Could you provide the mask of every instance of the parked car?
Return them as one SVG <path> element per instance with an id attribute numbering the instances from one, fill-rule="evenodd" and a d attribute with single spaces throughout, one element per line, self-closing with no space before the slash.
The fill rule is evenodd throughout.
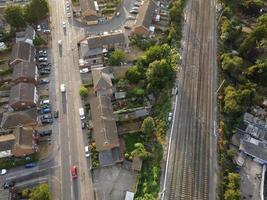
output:
<path id="1" fill-rule="evenodd" d="M 47 61 L 47 57 L 40 57 L 39 56 L 38 61 Z"/>
<path id="2" fill-rule="evenodd" d="M 38 132 L 38 133 L 40 137 L 50 136 L 52 134 L 52 130 L 46 130 Z"/>
<path id="3" fill-rule="evenodd" d="M 41 25 L 37 25 L 37 31 L 40 32 L 41 30 Z"/>
<path id="4" fill-rule="evenodd" d="M 126 25 L 123 27 L 126 29 L 130 29 L 132 28 Z"/>
<path id="5" fill-rule="evenodd" d="M 7 181 L 3 184 L 3 188 L 6 189 L 11 188 L 15 186 L 15 181 L 7 180 L 9 181 Z"/>
<path id="6" fill-rule="evenodd" d="M 90 155 L 89 148 L 89 146 L 85 146 L 85 156 L 87 159 Z"/>
<path id="7" fill-rule="evenodd" d="M 40 104 L 43 105 L 45 104 L 50 105 L 50 100 L 48 99 L 44 99 L 40 101 Z"/>
<path id="8" fill-rule="evenodd" d="M 44 33 L 48 34 L 51 33 L 51 30 L 47 29 L 43 30 L 43 34 Z"/>
<path id="9" fill-rule="evenodd" d="M 51 71 L 51 67 L 47 66 L 45 67 L 43 67 L 42 70 L 45 71 L 49 71 L 50 72 Z"/>
<path id="10" fill-rule="evenodd" d="M 7 170 L 5 169 L 1 169 L 0 171 L 0 175 L 5 175 L 7 172 Z"/>
<path id="11" fill-rule="evenodd" d="M 138 14 L 138 11 L 136 10 L 130 10 L 130 12 L 128 13 L 134 14 Z"/>
<path id="12" fill-rule="evenodd" d="M 86 123 L 85 122 L 81 122 L 81 128 L 84 129 L 86 128 Z"/>
<path id="13" fill-rule="evenodd" d="M 75 165 L 71 167 L 71 173 L 72 179 L 78 178 L 77 177 L 78 173 L 77 166 L 75 166 Z"/>
<path id="14" fill-rule="evenodd" d="M 44 114 L 41 116 L 41 120 L 48 119 L 52 119 L 52 117 L 51 113 L 46 113 L 48 114 Z"/>
<path id="15" fill-rule="evenodd" d="M 25 164 L 25 168 L 32 168 L 36 166 L 38 164 L 35 162 L 31 162 L 33 163 L 29 163 Z"/>
<path id="16" fill-rule="evenodd" d="M 41 54 L 47 54 L 47 51 L 45 50 L 40 50 L 36 53 Z"/>
<path id="17" fill-rule="evenodd" d="M 80 118 L 81 120 L 85 119 L 85 117 L 84 108 L 79 108 L 79 112 Z"/>
<path id="18" fill-rule="evenodd" d="M 58 118 L 59 114 L 59 111 L 57 110 L 55 111 L 54 112 L 54 118 Z"/>
<path id="19" fill-rule="evenodd" d="M 120 16 L 120 12 L 117 12 L 116 15 L 118 18 Z"/>
<path id="20" fill-rule="evenodd" d="M 137 18 L 135 17 L 130 15 L 130 16 L 127 17 L 128 20 L 135 20 Z"/>
<path id="21" fill-rule="evenodd" d="M 50 71 L 46 70 L 39 70 L 39 74 L 42 75 L 49 75 L 50 73 Z"/>
<path id="22" fill-rule="evenodd" d="M 42 84 L 47 84 L 51 81 L 48 79 L 40 79 L 39 82 L 39 84 L 44 85 Z"/>
<path id="23" fill-rule="evenodd" d="M 40 113 L 42 114 L 46 114 L 51 113 L 51 109 L 49 108 L 45 108 L 41 109 Z"/>
<path id="24" fill-rule="evenodd" d="M 66 29 L 66 22 L 63 21 L 62 23 L 63 27 L 63 29 Z"/>
<path id="25" fill-rule="evenodd" d="M 42 62 L 40 62 L 39 65 L 48 65 L 48 62 L 44 61 Z"/>
<path id="26" fill-rule="evenodd" d="M 41 119 L 42 124 L 49 124 L 53 123 L 53 119 L 51 118 L 47 119 Z"/>
<path id="27" fill-rule="evenodd" d="M 42 107 L 38 110 L 41 111 L 42 109 L 46 109 L 49 108 L 50 110 L 50 105 L 48 104 L 44 104 L 40 106 Z"/>
<path id="28" fill-rule="evenodd" d="M 81 75 L 82 74 L 90 72 L 89 71 L 89 69 L 88 68 L 84 68 L 80 70 Z"/>

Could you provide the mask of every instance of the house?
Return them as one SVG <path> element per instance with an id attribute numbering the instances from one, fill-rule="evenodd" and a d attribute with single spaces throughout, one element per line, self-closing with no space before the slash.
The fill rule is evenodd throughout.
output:
<path id="1" fill-rule="evenodd" d="M 36 107 L 31 109 L 23 110 L 24 111 L 7 112 L 3 113 L 3 115 L 1 123 L 1 128 L 6 129 L 13 129 L 19 126 L 33 126 L 37 125 L 38 121 L 38 116 Z"/>
<path id="2" fill-rule="evenodd" d="M 154 17 L 156 14 L 157 4 L 152 0 L 145 0 L 142 6 L 140 7 L 139 12 L 139 13 L 136 20 L 136 24 L 134 25 L 133 32 L 134 33 L 138 35 L 146 37 L 149 36 L 150 33 L 152 28 L 152 21 Z"/>
<path id="3" fill-rule="evenodd" d="M 0 158 L 8 157 L 12 156 L 12 152 L 11 151 L 14 144 L 16 138 L 15 137 L 13 134 L 10 134 L 6 135 L 1 135 L 0 138 Z"/>
<path id="4" fill-rule="evenodd" d="M 93 82 L 94 88 L 94 92 L 98 95 L 105 95 L 112 96 L 113 92 L 113 87 L 111 77 L 109 73 L 108 72 L 108 68 L 93 68 L 92 71 Z"/>
<path id="5" fill-rule="evenodd" d="M 37 150 L 36 140 L 34 138 L 34 131 L 32 128 L 28 128 L 20 126 L 21 127 L 17 127 L 14 131 L 14 134 L 16 138 L 12 150 L 12 154 L 16 157 L 23 157 L 35 153 Z"/>
<path id="6" fill-rule="evenodd" d="M 36 107 L 38 101 L 38 97 L 36 87 L 31 83 L 22 83 L 24 82 L 16 84 L 12 87 L 11 88 L 10 93 L 9 106 L 14 110 L 22 110 L 31 108 Z"/>
<path id="7" fill-rule="evenodd" d="M 96 149 L 99 153 L 100 166 L 114 165 L 115 163 L 122 162 L 122 158 L 121 157 L 119 140 L 117 130 L 116 123 L 114 118 L 113 109 L 110 97 L 106 96 L 98 96 L 90 98 L 90 103 L 92 116 L 93 128 L 93 137 L 96 143 Z"/>
<path id="8" fill-rule="evenodd" d="M 17 84 L 18 83 L 23 82 L 27 83 L 31 83 L 35 85 L 37 84 L 38 74 L 38 70 L 35 63 L 33 62 L 24 62 L 24 61 L 19 63 L 15 65 L 14 64 L 12 79 L 13 83 Z"/>
<path id="9" fill-rule="evenodd" d="M 89 0 L 82 0 L 80 1 L 81 7 L 81 14 L 83 21 L 89 25 L 91 25 L 98 24 L 99 12 L 99 7 L 97 1 Z"/>
<path id="10" fill-rule="evenodd" d="M 34 29 L 30 26 L 26 26 L 28 27 L 24 30 L 26 31 L 18 32 L 16 32 L 16 43 L 21 42 L 21 41 L 24 42 L 29 43 L 27 44 L 33 45 L 33 41 L 34 41 L 36 37 L 36 33 Z"/>
<path id="11" fill-rule="evenodd" d="M 35 50 L 34 46 L 28 43 L 22 41 L 15 44 L 12 49 L 11 59 L 9 63 L 12 68 L 15 64 L 17 64 L 23 61 L 30 62 L 34 62 L 35 60 Z"/>

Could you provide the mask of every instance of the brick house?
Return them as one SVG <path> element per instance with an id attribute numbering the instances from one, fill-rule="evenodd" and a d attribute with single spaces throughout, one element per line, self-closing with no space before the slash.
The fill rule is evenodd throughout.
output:
<path id="1" fill-rule="evenodd" d="M 21 82 L 30 83 L 37 85 L 38 74 L 38 70 L 35 63 L 33 62 L 26 62 L 24 61 L 14 65 L 13 70 L 12 80 L 14 84 L 17 84 Z"/>

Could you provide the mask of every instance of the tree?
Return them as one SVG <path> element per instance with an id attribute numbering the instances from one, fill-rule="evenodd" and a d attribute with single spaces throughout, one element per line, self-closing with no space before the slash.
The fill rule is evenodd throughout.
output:
<path id="1" fill-rule="evenodd" d="M 131 155 L 132 157 L 137 156 L 143 159 L 146 159 L 148 157 L 148 153 L 145 148 L 143 144 L 141 143 L 137 143 L 134 145 L 135 149 L 131 152 Z"/>
<path id="2" fill-rule="evenodd" d="M 264 2 L 261 0 L 244 0 L 241 6 L 242 9 L 245 14 L 252 16 L 258 16 L 260 13 L 260 9 L 264 7 Z"/>
<path id="3" fill-rule="evenodd" d="M 4 9 L 4 18 L 6 19 L 7 23 L 9 23 L 12 27 L 16 28 L 20 28 L 25 27 L 26 24 L 23 12 L 23 7 L 16 5 L 12 5 L 7 7 Z"/>
<path id="4" fill-rule="evenodd" d="M 229 173 L 227 177 L 227 181 L 226 190 L 224 194 L 224 199 L 227 200 L 240 200 L 241 198 L 241 193 L 239 189 L 240 183 L 240 175 L 237 173 Z"/>
<path id="5" fill-rule="evenodd" d="M 226 114 L 231 114 L 240 112 L 241 109 L 239 103 L 237 99 L 237 93 L 234 87 L 230 86 L 227 86 L 225 89 L 224 94 L 225 92 L 224 103 L 224 112 L 228 113 Z"/>
<path id="6" fill-rule="evenodd" d="M 43 19 L 48 16 L 49 9 L 47 0 L 31 0 L 29 4 L 26 5 L 25 10 L 25 16 L 28 22 L 31 23 L 36 23 L 42 19 Z"/>
<path id="7" fill-rule="evenodd" d="M 30 196 L 29 200 L 51 200 L 51 195 L 49 189 L 48 184 L 42 184 L 38 186 L 33 189 L 30 195 Z"/>
<path id="8" fill-rule="evenodd" d="M 142 88 L 136 87 L 134 87 L 134 88 L 130 90 L 128 94 L 129 94 L 129 97 L 142 98 L 144 96 L 145 92 Z"/>
<path id="9" fill-rule="evenodd" d="M 126 55 L 124 51 L 120 49 L 116 49 L 116 50 L 112 52 L 110 57 L 109 60 L 109 64 L 113 66 L 120 65 L 122 61 L 123 63 L 124 59 L 125 61 Z"/>
<path id="10" fill-rule="evenodd" d="M 237 78 L 240 73 L 241 73 L 242 69 L 244 63 L 242 58 L 238 56 L 233 55 L 229 53 L 224 53 L 226 54 L 222 54 L 221 59 L 222 64 L 222 68 L 229 76 L 233 78 Z"/>
<path id="11" fill-rule="evenodd" d="M 126 73 L 126 79 L 132 84 L 137 84 L 143 77 L 142 73 L 139 70 L 137 66 L 132 66 L 134 67 L 129 68 Z"/>
<path id="12" fill-rule="evenodd" d="M 84 86 L 82 85 L 79 90 L 79 93 L 81 97 L 87 97 L 89 93 L 88 89 Z"/>
<path id="13" fill-rule="evenodd" d="M 153 136 L 156 132 L 155 123 L 153 118 L 152 117 L 148 117 L 144 119 L 141 127 L 141 131 L 148 137 L 149 137 Z"/>
<path id="14" fill-rule="evenodd" d="M 146 64 L 149 64 L 153 62 L 154 61 L 164 59 L 168 61 L 169 61 L 171 50 L 170 46 L 168 44 L 164 44 L 162 45 L 156 45 L 151 47 L 146 51 L 144 56 Z"/>
<path id="15" fill-rule="evenodd" d="M 263 59 L 265 60 L 258 60 L 255 65 L 253 65 L 248 68 L 246 73 L 248 77 L 249 78 L 254 81 L 254 82 L 259 83 L 263 86 L 266 86 L 267 84 L 266 80 L 267 74 L 267 59 Z"/>
<path id="16" fill-rule="evenodd" d="M 147 69 L 146 75 L 149 86 L 155 92 L 160 91 L 167 88 L 172 86 L 175 76 L 175 71 L 173 67 L 164 59 L 161 60 L 157 60 L 149 64 L 148 71 Z"/>

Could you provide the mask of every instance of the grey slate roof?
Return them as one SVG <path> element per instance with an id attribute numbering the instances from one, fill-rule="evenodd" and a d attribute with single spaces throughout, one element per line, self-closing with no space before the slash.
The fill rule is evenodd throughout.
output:
<path id="1" fill-rule="evenodd" d="M 107 150 L 99 152 L 99 157 L 100 165 L 101 167 L 113 165 L 121 161 L 122 161 L 122 159 L 120 153 L 120 149 L 119 147 L 115 147 L 115 148 L 110 149 L 112 150 Z"/>
<path id="2" fill-rule="evenodd" d="M 21 77 L 27 77 L 35 79 L 33 78 L 35 78 L 36 70 L 36 66 L 34 62 L 21 62 L 17 64 L 14 67 L 13 72 L 12 79 L 15 80 Z"/>
<path id="3" fill-rule="evenodd" d="M 139 13 L 136 20 L 136 24 L 135 27 L 139 26 L 143 26 L 147 28 L 148 30 L 150 26 L 151 26 L 153 17 L 155 13 L 155 10 L 157 7 L 156 3 L 152 0 L 145 0 L 142 6 L 140 6 Z"/>
<path id="4" fill-rule="evenodd" d="M 113 85 L 112 84 L 111 78 L 109 74 L 107 73 L 108 69 L 106 68 L 96 68 L 92 69 L 92 74 L 94 86 L 94 90 L 105 89 L 105 90 L 108 89 L 112 88 Z"/>
<path id="5" fill-rule="evenodd" d="M 34 102 L 36 88 L 34 84 L 30 83 L 24 83 L 22 82 L 17 84 L 12 87 L 11 86 L 10 95 L 9 103 L 10 105 L 17 102 L 17 101 Z"/>
<path id="6" fill-rule="evenodd" d="M 36 124 L 37 122 L 37 118 L 38 116 L 36 107 L 31 109 L 23 110 L 24 111 L 10 112 L 5 112 L 3 115 L 1 123 L 1 127 L 5 129 L 11 128 L 15 128 L 17 126 L 21 125 Z"/>
<path id="7" fill-rule="evenodd" d="M 23 41 L 17 43 L 13 46 L 12 51 L 11 58 L 11 62 L 15 60 L 15 59 L 19 59 L 24 61 L 33 62 L 34 60 L 35 54 L 35 50 L 33 46 L 25 42 L 21 42 Z"/>
<path id="8" fill-rule="evenodd" d="M 112 34 L 99 36 L 91 37 L 87 39 L 89 49 L 103 48 L 103 46 L 107 46 L 114 45 L 118 43 L 125 43 L 126 41 L 126 39 L 124 33 L 114 33 Z"/>
<path id="9" fill-rule="evenodd" d="M 109 150 L 115 147 L 119 147 L 119 142 L 116 124 L 113 112 L 113 108 L 112 106 L 110 97 L 106 96 L 98 96 L 96 97 L 92 97 L 90 102 L 91 108 L 93 127 L 94 131 L 93 132 L 94 139 L 96 143 L 96 149 L 99 151 Z"/>

